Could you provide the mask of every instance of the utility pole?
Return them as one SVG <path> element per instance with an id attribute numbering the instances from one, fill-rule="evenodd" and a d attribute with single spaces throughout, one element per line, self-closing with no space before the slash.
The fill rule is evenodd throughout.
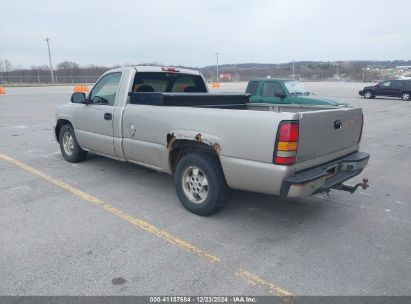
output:
<path id="1" fill-rule="evenodd" d="M 338 62 L 335 62 L 336 68 L 336 78 L 339 79 L 339 66 Z"/>
<path id="2" fill-rule="evenodd" d="M 49 60 L 50 66 L 50 70 L 52 83 L 54 83 L 54 80 L 53 69 L 51 57 L 50 48 L 49 44 L 50 38 L 47 37 L 45 40 L 47 42 L 48 50 Z"/>
<path id="3" fill-rule="evenodd" d="M 219 80 L 219 52 L 217 52 L 215 53 L 216 57 L 216 81 L 218 84 Z"/>
<path id="4" fill-rule="evenodd" d="M 292 61 L 292 78 L 295 79 L 295 68 L 294 61 Z"/>

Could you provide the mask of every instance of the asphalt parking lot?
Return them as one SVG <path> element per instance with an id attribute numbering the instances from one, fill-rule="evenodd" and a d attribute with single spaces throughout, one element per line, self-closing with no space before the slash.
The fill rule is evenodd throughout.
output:
<path id="1" fill-rule="evenodd" d="M 0 295 L 288 295 L 411 295 L 411 128 L 411 102 L 382 98 L 366 101 L 357 95 L 362 83 L 305 83 L 308 89 L 320 95 L 332 97 L 364 108 L 365 124 L 361 149 L 371 154 L 369 166 L 355 181 L 368 176 L 371 188 L 351 195 L 345 192 L 286 201 L 275 197 L 233 190 L 229 203 L 223 211 L 210 217 L 200 217 L 187 212 L 178 201 L 171 176 L 91 154 L 84 163 L 72 164 L 64 161 L 52 134 L 55 107 L 68 101 L 73 87 L 7 88 L 7 95 L 0 95 Z M 222 85 L 221 91 L 244 91 L 245 84 Z"/>

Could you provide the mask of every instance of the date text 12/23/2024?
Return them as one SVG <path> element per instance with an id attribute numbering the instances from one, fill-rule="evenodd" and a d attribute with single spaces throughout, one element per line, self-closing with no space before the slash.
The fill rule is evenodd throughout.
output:
<path id="1" fill-rule="evenodd" d="M 187 296 L 156 296 L 149 299 L 150 303 L 255 303 L 257 302 L 255 297 L 241 296 L 197 296 L 193 297 Z"/>

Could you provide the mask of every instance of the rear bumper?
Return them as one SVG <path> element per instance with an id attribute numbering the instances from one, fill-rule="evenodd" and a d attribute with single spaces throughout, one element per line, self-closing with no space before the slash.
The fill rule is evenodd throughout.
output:
<path id="1" fill-rule="evenodd" d="M 325 192 L 340 185 L 344 182 L 352 178 L 361 173 L 368 163 L 370 156 L 368 153 L 360 152 L 355 152 L 339 159 L 299 172 L 292 176 L 285 178 L 282 184 L 280 193 L 282 197 L 301 197 L 308 196 L 319 193 Z"/>

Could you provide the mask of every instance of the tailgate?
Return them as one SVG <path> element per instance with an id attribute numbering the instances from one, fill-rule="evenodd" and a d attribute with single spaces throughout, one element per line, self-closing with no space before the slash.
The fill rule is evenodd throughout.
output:
<path id="1" fill-rule="evenodd" d="M 361 134 L 363 117 L 361 108 L 344 108 L 340 109 L 304 112 L 300 113 L 299 126 L 299 138 L 297 154 L 297 162 L 296 167 L 297 171 L 326 162 L 358 150 L 359 139 Z"/>

